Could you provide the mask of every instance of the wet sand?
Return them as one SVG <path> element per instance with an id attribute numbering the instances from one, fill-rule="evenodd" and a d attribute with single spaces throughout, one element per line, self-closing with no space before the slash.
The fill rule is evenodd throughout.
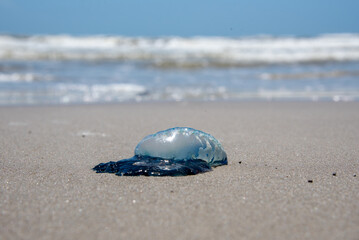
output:
<path id="1" fill-rule="evenodd" d="M 15 107 L 0 107 L 0 239 L 211 239 L 359 239 L 359 103 L 242 102 L 238 103 L 159 103 L 65 106 Z M 96 164 L 133 156 L 134 147 L 146 135 L 175 126 L 187 126 L 208 132 L 220 140 L 228 155 L 229 165 L 215 168 L 212 172 L 186 177 L 119 177 L 112 174 L 97 174 L 91 170 Z"/>

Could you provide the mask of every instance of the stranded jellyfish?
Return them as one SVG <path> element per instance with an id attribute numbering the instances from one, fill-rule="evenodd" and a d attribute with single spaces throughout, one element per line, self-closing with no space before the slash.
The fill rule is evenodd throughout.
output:
<path id="1" fill-rule="evenodd" d="M 179 176 L 192 175 L 209 171 L 214 167 L 227 164 L 227 156 L 219 141 L 209 134 L 192 128 L 180 127 L 176 127 L 147 136 L 139 142 L 135 149 L 135 155 L 131 158 L 122 160 L 115 162 L 101 163 L 92 169 L 98 173 L 114 173 L 120 176 L 136 176 L 140 175 L 151 176 Z"/>

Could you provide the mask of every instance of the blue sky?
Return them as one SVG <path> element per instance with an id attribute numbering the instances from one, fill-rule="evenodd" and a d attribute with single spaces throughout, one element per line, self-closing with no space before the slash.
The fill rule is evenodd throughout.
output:
<path id="1" fill-rule="evenodd" d="M 276 35 L 314 35 L 326 33 L 344 33 L 348 32 L 359 33 L 359 0 L 302 0 L 298 1 L 280 0 L 198 0 L 98 0 L 0 0 L 0 33 L 25 34 L 70 34 L 79 35 L 102 34 L 136 36 L 166 36 L 170 35 L 189 36 L 239 36 L 265 34 Z"/>

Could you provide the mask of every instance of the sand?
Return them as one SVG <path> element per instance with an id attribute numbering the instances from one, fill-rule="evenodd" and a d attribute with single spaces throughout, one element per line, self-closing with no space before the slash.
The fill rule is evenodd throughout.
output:
<path id="1" fill-rule="evenodd" d="M 0 107 L 0 239 L 261 239 L 359 239 L 359 103 L 262 102 L 218 103 L 155 103 L 99 105 L 18 107 Z M 212 172 L 186 177 L 119 177 L 112 174 L 97 174 L 91 170 L 96 164 L 133 156 L 134 147 L 146 135 L 175 126 L 189 126 L 210 133 L 222 142 L 230 160 L 228 166 L 217 167 Z"/>

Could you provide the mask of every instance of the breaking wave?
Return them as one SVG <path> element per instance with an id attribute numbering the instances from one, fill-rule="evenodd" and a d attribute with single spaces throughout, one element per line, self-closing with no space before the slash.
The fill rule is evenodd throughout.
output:
<path id="1" fill-rule="evenodd" d="M 25 36 L 0 35 L 0 60 L 59 60 L 66 61 L 70 60 L 93 61 L 131 61 L 148 64 L 152 66 L 163 68 L 192 68 L 215 67 L 235 67 L 268 64 L 274 64 L 311 63 L 316 62 L 321 63 L 333 61 L 359 61 L 359 34 L 333 34 L 313 37 L 280 37 L 262 36 L 237 38 L 215 37 L 192 37 L 188 38 L 176 37 L 165 37 L 155 38 L 111 36 L 80 36 L 59 35 Z"/>

